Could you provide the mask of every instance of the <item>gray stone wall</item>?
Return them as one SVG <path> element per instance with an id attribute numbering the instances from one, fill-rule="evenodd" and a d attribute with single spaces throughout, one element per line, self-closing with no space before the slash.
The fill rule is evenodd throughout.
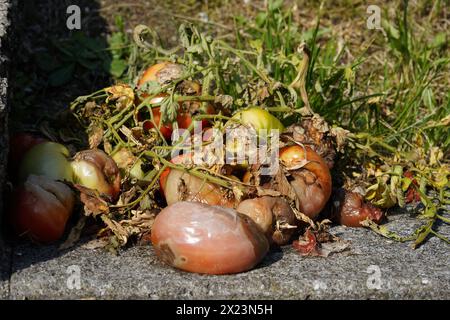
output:
<path id="1" fill-rule="evenodd" d="M 8 36 L 7 32 L 10 25 L 9 14 L 9 10 L 11 6 L 9 0 L 0 0 L 0 214 L 0 231 L 2 226 L 1 219 L 4 210 L 3 205 L 4 205 L 3 196 L 5 181 L 5 171 L 7 162 L 8 146 L 8 106 L 7 102 L 8 86 L 8 80 L 7 76 L 8 70 L 8 59 L 7 55 L 8 43 Z M 1 230 L 0 232 L 0 253 L 3 248 L 1 237 Z"/>

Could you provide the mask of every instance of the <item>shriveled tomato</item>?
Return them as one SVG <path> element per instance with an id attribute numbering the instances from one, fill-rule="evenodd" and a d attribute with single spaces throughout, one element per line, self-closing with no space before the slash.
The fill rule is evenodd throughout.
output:
<path id="1" fill-rule="evenodd" d="M 316 219 L 321 210 L 324 208 L 331 194 L 332 186 L 332 181 L 330 172 L 327 163 L 313 150 L 307 146 L 304 147 L 297 145 L 282 147 L 279 154 L 281 164 L 288 170 L 292 178 L 290 183 L 297 197 L 299 204 L 299 209 L 305 214 L 311 218 Z"/>
<path id="2" fill-rule="evenodd" d="M 145 70 L 138 82 L 138 87 L 142 87 L 146 82 L 153 81 L 157 82 L 161 84 L 178 78 L 181 76 L 183 69 L 181 65 L 166 61 L 151 66 Z"/>
<path id="3" fill-rule="evenodd" d="M 104 152 L 98 149 L 88 149 L 80 152 L 76 154 L 71 164 L 74 174 L 74 181 L 81 186 L 98 191 L 102 195 L 106 196 L 111 202 L 119 196 L 121 183 L 120 172 L 115 161 Z"/>
<path id="4" fill-rule="evenodd" d="M 14 227 L 18 235 L 26 235 L 36 241 L 46 243 L 56 241 L 63 235 L 67 221 L 72 213 L 75 201 L 74 195 L 71 189 L 65 184 L 43 176 L 30 175 L 25 183 L 20 187 L 16 189 L 13 197 L 13 201 L 10 213 L 10 217 Z"/>

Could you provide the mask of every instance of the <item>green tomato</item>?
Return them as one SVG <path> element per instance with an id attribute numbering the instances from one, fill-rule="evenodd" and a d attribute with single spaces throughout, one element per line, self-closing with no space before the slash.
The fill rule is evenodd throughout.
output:
<path id="1" fill-rule="evenodd" d="M 252 127 L 259 133 L 260 130 L 267 130 L 268 132 L 273 129 L 281 130 L 280 134 L 285 129 L 282 123 L 274 116 L 267 111 L 263 109 L 256 107 L 251 107 L 251 108 L 243 110 L 234 115 L 232 119 L 239 120 L 242 124 L 247 125 Z"/>
<path id="2" fill-rule="evenodd" d="M 142 160 L 138 159 L 134 165 L 131 168 L 129 173 L 131 178 L 136 179 L 140 181 L 145 181 L 149 182 L 151 181 L 151 177 L 148 173 L 147 176 L 142 169 L 141 165 L 143 164 Z"/>
<path id="3" fill-rule="evenodd" d="M 73 172 L 68 158 L 70 154 L 69 150 L 64 146 L 60 144 L 52 142 L 46 142 L 35 146 L 26 153 L 20 165 L 19 174 L 19 179 L 24 182 L 31 174 L 40 176 L 44 176 L 51 179 L 64 181 L 73 182 Z"/>
<path id="4" fill-rule="evenodd" d="M 130 151 L 125 148 L 121 148 L 121 149 L 112 155 L 112 159 L 116 162 L 117 166 L 121 169 L 122 176 L 126 176 L 128 174 L 133 179 L 141 181 L 151 181 L 151 177 L 146 176 L 141 167 L 143 163 L 141 159 L 136 159 L 134 155 Z"/>

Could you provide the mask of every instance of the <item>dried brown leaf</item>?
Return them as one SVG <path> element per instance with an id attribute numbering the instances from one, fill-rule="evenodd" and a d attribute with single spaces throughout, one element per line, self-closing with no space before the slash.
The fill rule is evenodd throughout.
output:
<path id="1" fill-rule="evenodd" d="M 58 249 L 60 250 L 64 250 L 72 247 L 78 242 L 80 238 L 87 219 L 87 217 L 85 216 L 81 216 L 78 221 L 76 225 L 72 228 L 66 240 L 60 245 Z"/>

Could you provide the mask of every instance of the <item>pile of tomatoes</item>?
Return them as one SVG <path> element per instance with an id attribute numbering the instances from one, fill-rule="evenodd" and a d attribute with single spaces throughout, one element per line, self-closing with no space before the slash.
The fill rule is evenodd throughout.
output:
<path id="1" fill-rule="evenodd" d="M 312 220 L 316 220 L 331 198 L 332 182 L 330 171 L 334 161 L 325 161 L 321 146 L 310 145 L 297 141 L 291 137 L 279 150 L 280 175 L 269 177 L 266 182 L 256 181 L 257 170 L 250 165 L 238 165 L 223 173 L 229 181 L 238 180 L 240 184 L 259 188 L 258 193 L 243 199 L 227 193 L 218 185 L 175 167 L 164 171 L 160 176 L 160 189 L 168 205 L 156 219 L 152 232 L 152 240 L 158 255 L 169 264 L 185 270 L 206 273 L 226 273 L 243 271 L 254 266 L 267 252 L 270 245 L 283 245 L 289 243 L 300 223 L 291 205 L 295 202 L 296 209 Z M 85 198 L 94 195 L 109 203 L 116 203 L 121 193 L 121 173 L 119 169 L 129 156 L 125 149 L 111 157 L 99 149 L 85 150 L 72 155 L 66 146 L 29 133 L 20 133 L 11 138 L 10 177 L 15 187 L 9 211 L 9 218 L 17 234 L 44 243 L 56 241 L 62 237 L 69 219 L 79 198 L 86 205 Z M 168 62 L 164 62 L 149 67 L 137 83 L 138 103 L 149 100 L 145 107 L 137 110 L 135 116 L 144 131 L 157 131 L 160 137 L 170 142 L 175 128 L 186 129 L 191 128 L 194 117 L 199 114 L 216 115 L 218 107 L 211 102 L 204 103 L 194 98 L 179 102 L 173 122 L 164 122 L 160 105 L 170 94 L 162 93 L 152 96 L 144 90 L 147 82 L 152 81 L 161 84 L 180 76 L 181 66 Z M 359 195 L 347 192 L 341 196 L 336 221 L 349 226 L 359 227 L 362 220 L 371 219 L 378 223 L 382 217 L 381 211 L 365 204 Z M 236 112 L 228 121 L 253 130 L 259 139 L 261 130 L 277 130 L 282 134 L 287 131 L 279 119 L 260 107 L 250 107 Z M 201 83 L 183 79 L 182 83 L 189 95 L 200 96 L 202 91 Z M 221 254 L 217 253 L 215 242 L 211 242 L 212 237 L 228 245 Z M 180 164 L 192 155 L 186 154 L 171 160 L 173 164 Z M 188 233 L 197 231 L 198 241 L 194 244 L 189 242 L 190 237 Z M 202 119 L 202 126 L 205 130 L 212 125 L 207 119 Z M 127 174 L 142 174 L 134 165 Z M 238 167 L 239 177 L 232 172 Z"/>
<path id="2" fill-rule="evenodd" d="M 82 186 L 96 192 L 101 196 L 111 200 L 116 199 L 120 191 L 120 180 L 119 171 L 114 161 L 101 150 L 87 150 L 79 152 L 72 159 L 68 149 L 64 145 L 49 141 L 40 136 L 28 133 L 20 133 L 13 136 L 10 141 L 11 151 L 9 157 L 9 168 L 10 178 L 15 186 L 9 210 L 9 219 L 17 234 L 21 236 L 27 236 L 37 242 L 46 243 L 60 239 L 64 232 L 67 222 L 72 214 L 76 203 L 76 186 Z"/>

